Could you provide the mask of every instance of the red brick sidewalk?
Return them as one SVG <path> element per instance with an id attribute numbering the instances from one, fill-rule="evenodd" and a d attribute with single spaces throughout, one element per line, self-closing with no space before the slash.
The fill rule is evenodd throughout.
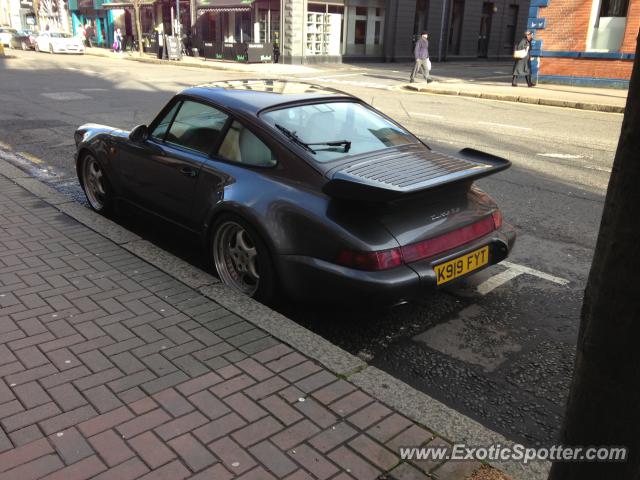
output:
<path id="1" fill-rule="evenodd" d="M 463 479 L 480 465 L 476 462 L 438 464 L 420 461 L 414 465 L 399 462 L 398 447 L 445 442 L 271 336 L 67 216 L 0 175 L 0 452 L 0 480 L 59 479 L 232 479 L 374 479 L 388 471 L 391 479 L 426 479 L 425 471 L 440 479 Z"/>

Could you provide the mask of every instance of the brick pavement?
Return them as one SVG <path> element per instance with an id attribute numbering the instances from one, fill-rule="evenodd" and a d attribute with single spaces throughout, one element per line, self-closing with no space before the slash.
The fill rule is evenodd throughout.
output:
<path id="1" fill-rule="evenodd" d="M 280 341 L 62 213 L 0 175 L 0 475 L 1 479 L 152 479 L 269 480 L 274 478 L 303 479 L 365 480 L 378 478 L 413 479 L 428 478 L 425 471 L 440 479 L 461 479 L 480 465 L 476 463 L 399 463 L 397 447 L 445 442 Z"/>

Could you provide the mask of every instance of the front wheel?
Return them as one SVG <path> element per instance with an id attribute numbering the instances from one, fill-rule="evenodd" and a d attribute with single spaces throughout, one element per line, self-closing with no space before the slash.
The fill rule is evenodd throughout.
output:
<path id="1" fill-rule="evenodd" d="M 103 169 L 101 165 L 94 156 L 90 154 L 86 154 L 83 159 L 81 166 L 82 186 L 88 201 L 92 209 L 99 213 L 105 214 L 109 213 L 112 207 L 113 201 L 110 185 Z"/>
<path id="2" fill-rule="evenodd" d="M 26 42 L 24 41 L 22 41 L 21 44 L 21 48 L 23 51 L 27 51 L 28 50 L 28 46 Z"/>
<path id="3" fill-rule="evenodd" d="M 212 230 L 212 251 L 214 264 L 220 280 L 226 285 L 263 303 L 272 303 L 276 296 L 276 276 L 270 254 L 266 246 L 257 233 L 243 220 L 235 216 L 227 215 L 217 220 Z"/>
<path id="4" fill-rule="evenodd" d="M 50 54 L 54 54 L 54 49 L 52 45 L 50 43 L 49 48 L 49 52 Z"/>

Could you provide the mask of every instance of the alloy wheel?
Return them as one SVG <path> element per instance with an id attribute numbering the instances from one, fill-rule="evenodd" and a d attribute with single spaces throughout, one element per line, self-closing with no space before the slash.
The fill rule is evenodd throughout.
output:
<path id="1" fill-rule="evenodd" d="M 83 184 L 86 196 L 92 208 L 97 211 L 104 211 L 107 199 L 107 193 L 105 187 L 105 177 L 101 166 L 97 160 L 91 155 L 87 155 L 84 160 L 83 165 Z"/>
<path id="2" fill-rule="evenodd" d="M 260 277 L 258 269 L 258 252 L 255 244 L 244 227 L 233 221 L 226 221 L 219 226 L 215 233 L 213 244 L 213 256 L 216 269 L 223 283 L 249 296 L 254 295 L 259 286 Z"/>

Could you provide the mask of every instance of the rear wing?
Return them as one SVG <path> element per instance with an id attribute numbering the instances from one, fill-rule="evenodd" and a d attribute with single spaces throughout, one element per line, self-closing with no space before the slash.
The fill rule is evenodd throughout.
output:
<path id="1" fill-rule="evenodd" d="M 377 202 L 391 201 L 406 195 L 464 183 L 470 183 L 480 178 L 497 173 L 510 167 L 511 162 L 503 158 L 470 148 L 463 149 L 455 156 L 428 150 L 424 147 L 415 145 L 365 156 L 331 170 L 328 174 L 330 179 L 323 187 L 323 192 L 332 197 L 353 200 Z"/>

